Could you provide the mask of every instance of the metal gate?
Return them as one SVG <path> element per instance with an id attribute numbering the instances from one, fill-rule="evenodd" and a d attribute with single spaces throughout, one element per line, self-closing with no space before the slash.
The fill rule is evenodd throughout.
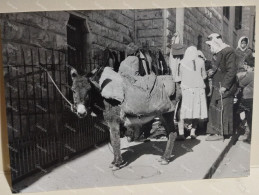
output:
<path id="1" fill-rule="evenodd" d="M 70 111 L 70 108 L 57 91 L 48 77 L 46 72 L 39 68 L 38 64 L 47 69 L 63 93 L 68 97 L 70 92 L 70 69 L 67 63 L 67 55 L 65 52 L 50 50 L 45 50 L 34 48 L 25 51 L 20 47 L 21 52 L 22 64 L 11 64 L 3 66 L 6 77 L 5 88 L 7 107 L 8 133 L 9 139 L 10 165 L 12 181 L 16 182 L 37 171 L 44 171 L 45 168 L 55 163 L 60 162 L 74 155 L 108 139 L 109 133 L 106 127 L 101 129 L 94 126 L 98 121 L 90 116 L 84 119 L 79 119 L 75 114 Z M 102 59 L 89 60 L 87 66 L 93 68 L 98 64 L 102 63 Z"/>

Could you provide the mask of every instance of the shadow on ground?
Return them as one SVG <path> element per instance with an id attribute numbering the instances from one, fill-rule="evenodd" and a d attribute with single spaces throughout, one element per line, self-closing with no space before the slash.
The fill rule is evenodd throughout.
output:
<path id="1" fill-rule="evenodd" d="M 126 152 L 122 153 L 123 160 L 124 159 L 127 163 L 127 165 L 129 165 L 137 159 L 141 157 L 143 155 L 151 154 L 152 155 L 162 156 L 166 147 L 167 140 L 163 140 L 165 141 L 154 141 L 146 142 L 136 145 L 121 149 L 121 150 Z M 172 161 L 187 153 L 192 152 L 193 152 L 193 147 L 200 143 L 200 140 L 196 139 L 188 139 L 184 141 L 176 141 L 175 144 L 170 161 Z"/>
<path id="2" fill-rule="evenodd" d="M 136 145 L 121 149 L 123 153 L 122 154 L 123 159 L 127 162 L 127 166 L 129 165 L 137 159 L 144 155 L 148 155 L 150 154 L 157 155 L 157 160 L 161 156 L 162 156 L 166 146 L 167 141 L 166 139 L 164 140 L 158 140 L 142 143 L 140 143 Z M 49 174 L 57 168 L 77 158 L 88 154 L 92 151 L 96 149 L 93 148 L 92 149 L 75 156 L 70 159 L 69 159 L 47 169 L 42 169 L 42 171 L 29 177 L 14 185 L 12 189 L 14 193 L 18 193 L 20 191 L 33 184 L 48 174 Z M 173 157 L 172 156 L 171 161 L 175 160 L 181 156 L 193 151 L 192 148 L 201 142 L 197 139 L 193 140 L 188 140 L 188 139 L 184 141 L 177 141 L 175 142 L 175 146 L 172 153 Z M 111 163 L 107 161 L 107 166 Z M 100 144 L 102 145 L 98 147 L 101 147 L 105 144 Z M 150 165 L 148 161 L 146 165 Z M 143 169 L 143 166 L 139 168 Z"/>

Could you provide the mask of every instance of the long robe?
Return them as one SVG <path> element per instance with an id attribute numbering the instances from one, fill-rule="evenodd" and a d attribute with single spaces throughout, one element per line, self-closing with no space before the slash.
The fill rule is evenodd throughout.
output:
<path id="1" fill-rule="evenodd" d="M 212 95 L 209 108 L 209 114 L 208 119 L 209 121 L 207 127 L 207 134 L 222 134 L 222 127 L 223 129 L 223 135 L 233 135 L 233 102 L 234 96 L 236 89 L 236 77 L 237 69 L 235 51 L 231 47 L 227 47 L 218 52 L 216 56 L 217 60 L 213 66 L 215 72 L 212 78 L 213 84 Z M 222 103 L 221 102 L 221 97 L 219 92 L 220 86 L 226 88 L 226 91 L 222 94 L 223 102 L 223 111 L 221 108 Z M 223 120 L 221 125 L 221 114 L 223 114 Z"/>

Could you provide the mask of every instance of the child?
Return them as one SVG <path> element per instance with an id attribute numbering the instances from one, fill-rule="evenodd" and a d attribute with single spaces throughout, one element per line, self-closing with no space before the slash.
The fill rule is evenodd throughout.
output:
<path id="1" fill-rule="evenodd" d="M 246 130 L 244 135 L 240 136 L 239 139 L 239 140 L 246 141 L 250 142 L 251 138 L 252 124 L 252 120 L 253 100 L 253 90 L 254 74 L 253 69 L 251 66 L 253 66 L 251 63 L 249 67 L 249 65 L 244 65 L 242 69 L 241 67 L 239 71 L 237 74 L 237 79 L 239 83 L 240 88 L 242 88 L 242 97 L 239 103 L 239 109 L 242 113 L 243 110 L 245 113 L 245 118 L 246 118 L 249 129 Z"/>

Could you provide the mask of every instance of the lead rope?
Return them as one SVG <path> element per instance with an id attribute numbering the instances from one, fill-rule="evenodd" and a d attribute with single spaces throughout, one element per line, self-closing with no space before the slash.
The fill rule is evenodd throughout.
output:
<path id="1" fill-rule="evenodd" d="M 47 70 L 40 65 L 36 65 L 38 66 L 47 73 L 48 76 L 55 87 L 60 94 L 63 98 L 70 106 L 71 108 L 73 105 L 64 95 L 58 87 L 57 85 L 49 73 L 48 70 Z"/>

